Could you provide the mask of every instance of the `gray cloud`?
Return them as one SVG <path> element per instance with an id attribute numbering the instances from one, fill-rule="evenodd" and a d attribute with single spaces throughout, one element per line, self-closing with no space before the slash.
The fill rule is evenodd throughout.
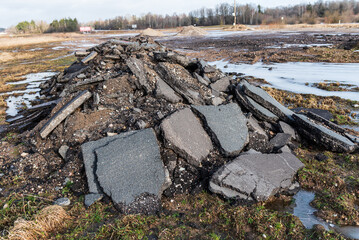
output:
<path id="1" fill-rule="evenodd" d="M 160 14 L 187 13 L 190 11 L 203 7 L 214 7 L 218 4 L 227 1 L 211 0 L 185 0 L 177 1 L 169 0 L 165 1 L 161 0 L 139 0 L 135 1 L 113 0 L 10 0 L 0 0 L 0 27 L 8 27 L 16 24 L 21 21 L 28 20 L 43 20 L 50 22 L 55 19 L 67 17 L 75 17 L 81 22 L 85 22 L 93 20 L 112 18 L 116 16 L 139 15 L 150 12 Z M 274 0 L 270 1 L 260 0 L 257 1 L 249 0 L 248 3 L 259 4 L 266 7 L 284 5 L 288 5 L 288 1 L 280 0 Z M 295 4 L 299 3 L 310 2 L 310 0 L 292 0 L 289 4 Z M 234 4 L 231 0 L 229 3 Z M 237 1 L 238 4 L 243 2 Z"/>

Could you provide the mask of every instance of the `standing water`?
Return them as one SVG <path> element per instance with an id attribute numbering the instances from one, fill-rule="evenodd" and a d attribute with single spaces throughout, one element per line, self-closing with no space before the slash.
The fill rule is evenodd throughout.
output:
<path id="1" fill-rule="evenodd" d="M 294 207 L 293 214 L 298 217 L 306 228 L 309 229 L 313 228 L 314 225 L 319 224 L 323 226 L 327 230 L 333 229 L 344 236 L 353 239 L 359 239 L 359 226 L 337 226 L 332 224 L 328 224 L 328 223 L 318 218 L 313 213 L 318 210 L 310 206 L 310 202 L 314 201 L 315 196 L 316 195 L 312 192 L 301 190 L 294 197 L 296 206 Z"/>
<path id="2" fill-rule="evenodd" d="M 318 63 L 298 62 L 278 63 L 267 65 L 260 62 L 253 64 L 230 64 L 226 61 L 219 61 L 211 62 L 210 64 L 215 65 L 223 71 L 226 72 L 231 72 L 242 73 L 246 75 L 264 79 L 269 83 L 271 87 L 296 93 L 305 94 L 314 94 L 320 96 L 336 96 L 347 99 L 359 101 L 359 92 L 350 89 L 359 88 L 359 63 Z M 347 88 L 347 91 L 328 91 L 311 86 L 315 83 L 325 82 L 338 82 Z"/>
<path id="3" fill-rule="evenodd" d="M 0 95 L 10 95 L 6 99 L 7 107 L 6 114 L 9 116 L 15 116 L 19 112 L 19 108 L 24 107 L 31 107 L 31 101 L 35 100 L 35 99 L 40 97 L 40 87 L 39 89 L 40 84 L 56 74 L 55 72 L 43 72 L 41 73 L 34 73 L 26 75 L 26 79 L 22 81 L 14 82 L 8 82 L 7 85 L 16 85 L 27 84 L 26 89 L 22 90 L 17 90 L 10 92 L 0 94 Z"/>

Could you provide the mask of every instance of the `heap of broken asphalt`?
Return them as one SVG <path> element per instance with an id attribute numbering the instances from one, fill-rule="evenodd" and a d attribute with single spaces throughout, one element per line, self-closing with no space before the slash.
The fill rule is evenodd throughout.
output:
<path id="1" fill-rule="evenodd" d="M 291 151 L 303 141 L 311 141 L 330 151 L 353 152 L 358 149 L 358 138 L 347 133 L 340 127 L 313 113 L 305 115 L 297 114 L 283 106 L 263 90 L 245 81 L 233 79 L 202 60 L 188 58 L 142 36 L 126 40 L 114 39 L 83 52 L 76 53 L 79 59 L 63 72 L 41 85 L 41 93 L 47 101 L 10 120 L 10 125 L 0 127 L 2 132 L 27 130 L 20 135 L 33 147 L 34 155 L 40 153 L 46 157 L 50 150 L 56 149 L 66 163 L 78 157 L 84 163 L 87 193 L 84 202 L 88 206 L 107 195 L 119 210 L 127 214 L 136 213 L 152 214 L 160 210 L 162 197 L 193 193 L 207 189 L 226 198 L 248 202 L 265 201 L 274 194 L 292 191 L 299 187 L 295 180 L 297 171 L 305 166 Z"/>

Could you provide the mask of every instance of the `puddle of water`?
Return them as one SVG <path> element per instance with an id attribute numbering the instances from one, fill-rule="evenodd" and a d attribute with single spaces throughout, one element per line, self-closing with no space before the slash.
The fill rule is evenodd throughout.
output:
<path id="1" fill-rule="evenodd" d="M 38 51 L 44 49 L 42 48 L 35 48 L 27 50 L 28 51 Z"/>
<path id="2" fill-rule="evenodd" d="M 350 238 L 355 239 L 359 239 L 359 226 L 336 226 L 332 224 L 328 224 L 328 223 L 318 218 L 313 213 L 318 210 L 310 206 L 310 202 L 314 201 L 315 196 L 316 195 L 312 192 L 301 190 L 294 197 L 296 206 L 294 207 L 293 214 L 299 218 L 303 224 L 307 229 L 312 229 L 315 224 L 319 224 L 323 226 L 327 230 L 333 229 L 344 236 Z"/>
<path id="3" fill-rule="evenodd" d="M 49 61 L 53 61 L 61 59 L 74 55 L 74 53 L 71 53 L 69 54 L 55 58 L 49 60 Z"/>
<path id="4" fill-rule="evenodd" d="M 264 47 L 267 48 L 279 48 L 277 49 L 284 48 L 292 48 L 299 47 L 297 48 L 310 47 L 329 47 L 334 45 L 332 44 L 284 44 L 280 46 L 276 45 Z"/>
<path id="5" fill-rule="evenodd" d="M 293 215 L 297 216 L 301 221 L 306 228 L 309 229 L 313 228 L 314 225 L 319 224 L 325 227 L 326 230 L 329 230 L 329 224 L 322 220 L 319 220 L 314 214 L 317 210 L 314 208 L 310 206 L 310 202 L 314 201 L 315 195 L 314 193 L 301 190 L 294 196 L 295 202 L 295 206 L 293 211 Z"/>
<path id="6" fill-rule="evenodd" d="M 62 46 L 57 46 L 53 48 L 53 49 L 57 50 L 61 48 L 61 47 L 65 48 L 65 47 L 69 48 L 73 50 L 81 50 L 93 47 L 98 45 L 97 43 L 91 42 L 87 40 L 82 40 L 78 41 L 66 41 L 61 43 Z"/>
<path id="7" fill-rule="evenodd" d="M 25 90 L 18 90 L 10 92 L 0 94 L 1 95 L 9 95 L 6 100 L 7 106 L 6 114 L 9 116 L 14 116 L 18 114 L 19 108 L 23 106 L 30 107 L 32 106 L 31 102 L 39 97 L 40 97 L 39 91 L 40 91 L 39 87 L 42 82 L 47 80 L 51 77 L 57 73 L 51 72 L 44 72 L 40 73 L 34 73 L 26 75 L 26 79 L 22 81 L 14 82 L 10 82 L 6 84 L 16 85 L 23 84 L 28 84 Z M 16 94 L 21 94 L 21 96 L 17 96 Z"/>
<path id="8" fill-rule="evenodd" d="M 56 50 L 60 50 L 66 48 L 63 46 L 56 46 L 58 47 L 54 47 L 51 49 Z"/>
<path id="9" fill-rule="evenodd" d="M 271 84 L 271 87 L 296 93 L 307 94 L 314 94 L 320 96 L 336 96 L 347 99 L 359 101 L 359 92 L 341 91 L 328 91 L 312 87 L 310 84 L 322 82 L 326 80 L 353 85 L 359 88 L 359 63 L 314 63 L 300 62 L 278 63 L 267 65 L 260 62 L 253 64 L 230 64 L 226 61 L 222 60 L 220 61 L 211 62 L 210 64 L 215 65 L 223 71 L 226 72 L 233 72 L 242 73 L 246 75 L 264 79 Z"/>
<path id="10" fill-rule="evenodd" d="M 141 33 L 122 33 L 118 34 L 108 34 L 104 35 L 104 37 L 101 37 L 105 39 L 106 38 L 121 37 L 131 37 L 139 35 Z"/>

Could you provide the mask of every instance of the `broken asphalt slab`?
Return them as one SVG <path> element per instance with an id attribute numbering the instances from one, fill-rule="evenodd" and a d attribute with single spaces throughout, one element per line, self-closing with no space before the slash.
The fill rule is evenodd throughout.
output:
<path id="1" fill-rule="evenodd" d="M 201 99 L 201 96 L 199 92 L 190 85 L 192 84 L 187 83 L 183 80 L 181 76 L 175 74 L 170 70 L 171 65 L 161 62 L 156 65 L 155 69 L 156 71 L 163 80 L 175 91 L 190 103 L 193 104 L 203 104 L 203 99 Z M 180 74 L 181 71 L 186 72 L 186 71 L 182 66 L 182 69 L 176 74 Z"/>
<path id="2" fill-rule="evenodd" d="M 136 76 L 138 81 L 136 84 L 138 88 L 142 88 L 147 92 L 145 93 L 149 93 L 151 92 L 151 88 L 148 83 L 148 79 L 147 78 L 143 61 L 139 59 L 132 57 L 130 59 L 129 57 L 126 61 L 127 66 L 129 67 L 132 73 Z"/>
<path id="3" fill-rule="evenodd" d="M 210 84 L 210 87 L 214 90 L 218 92 L 225 92 L 227 91 L 230 84 L 230 79 L 229 77 L 225 77 L 223 78 L 222 78 L 218 80 L 214 83 Z"/>
<path id="4" fill-rule="evenodd" d="M 89 190 L 90 193 L 94 193 L 97 194 L 102 193 L 101 189 L 96 179 L 95 170 L 96 172 L 96 161 L 95 150 L 101 147 L 106 145 L 110 142 L 115 140 L 119 138 L 123 138 L 131 135 L 136 133 L 136 131 L 132 131 L 124 133 L 117 135 L 103 138 L 96 141 L 92 141 L 85 143 L 81 146 L 84 164 L 86 173 Z"/>
<path id="5" fill-rule="evenodd" d="M 262 89 L 253 85 L 252 85 L 245 81 L 243 81 L 242 85 L 244 93 L 251 98 L 261 105 L 266 108 L 271 112 L 278 116 L 285 121 L 290 122 L 293 120 L 292 115 L 294 114 L 292 111 L 285 107 L 277 101 L 265 91 Z"/>
<path id="6" fill-rule="evenodd" d="M 158 78 L 156 84 L 156 91 L 155 93 L 157 98 L 163 98 L 167 100 L 172 103 L 176 103 L 182 101 L 182 98 L 178 96 L 172 88 L 165 82 L 162 79 Z"/>
<path id="7" fill-rule="evenodd" d="M 292 140 L 296 139 L 296 132 L 294 128 L 288 124 L 284 122 L 280 121 L 279 122 L 279 128 L 282 133 L 290 134 Z"/>
<path id="8" fill-rule="evenodd" d="M 200 122 L 189 108 L 186 108 L 174 113 L 165 119 L 161 124 L 161 128 L 166 145 L 168 148 L 172 149 L 186 159 L 188 159 L 189 163 L 196 166 L 200 166 L 203 159 L 207 157 L 207 156 L 213 148 L 211 140 L 203 128 Z"/>
<path id="9" fill-rule="evenodd" d="M 258 119 L 271 122 L 275 122 L 279 119 L 276 115 L 256 102 L 251 98 L 245 95 L 242 91 L 241 84 L 240 86 L 239 84 L 235 90 L 235 94 L 238 102 L 242 105 L 249 111 L 255 115 Z"/>
<path id="10" fill-rule="evenodd" d="M 283 153 L 279 154 L 251 154 L 241 155 L 231 162 L 221 167 L 212 177 L 210 181 L 210 190 L 215 193 L 220 194 L 227 198 L 232 198 L 250 201 L 264 201 L 277 193 L 289 189 L 292 184 L 293 179 L 298 170 L 304 167 L 303 163 L 291 153 Z"/>
<path id="11" fill-rule="evenodd" d="M 306 116 L 299 114 L 294 114 L 293 117 L 301 133 L 307 136 L 307 138 L 321 145 L 327 149 L 332 151 L 341 152 L 353 152 L 357 148 L 356 144 L 352 142 L 347 138 L 321 125 L 319 125 L 309 120 Z"/>
<path id="12" fill-rule="evenodd" d="M 229 103 L 231 104 L 216 106 L 197 106 L 191 105 L 194 110 L 203 121 L 207 128 L 214 142 L 217 144 L 221 151 L 225 156 L 232 157 L 239 155 L 242 150 L 246 144 L 248 140 L 248 135 L 247 120 L 243 114 L 239 106 L 235 103 Z"/>
<path id="13" fill-rule="evenodd" d="M 88 56 L 83 59 L 82 58 L 82 63 L 85 64 L 94 59 L 98 54 L 98 53 L 94 51 L 92 52 L 88 55 Z"/>
<path id="14" fill-rule="evenodd" d="M 276 152 L 277 151 L 289 143 L 292 137 L 292 135 L 287 133 L 279 133 L 269 141 L 269 146 L 272 150 Z"/>
<path id="15" fill-rule="evenodd" d="M 249 141 L 246 149 L 250 149 L 261 152 L 268 152 L 268 144 L 269 140 L 268 136 L 264 130 L 259 124 L 257 120 L 253 117 L 249 117 L 247 121 L 247 124 L 249 132 Z"/>
<path id="16" fill-rule="evenodd" d="M 71 114 L 80 106 L 92 96 L 92 95 L 89 91 L 85 90 L 80 93 L 68 103 L 61 108 L 58 112 L 56 112 L 54 116 L 50 118 L 40 131 L 40 135 L 42 138 L 46 138 L 65 118 Z"/>
<path id="17" fill-rule="evenodd" d="M 130 205 L 136 205 L 136 201 L 146 195 L 146 199 L 153 199 L 146 204 L 156 203 L 156 209 L 158 200 L 161 198 L 163 187 L 165 183 L 165 172 L 156 136 L 153 129 L 149 128 L 121 137 L 121 136 L 105 145 L 96 149 L 95 153 L 97 160 L 96 174 L 98 182 L 101 188 L 107 195 L 111 197 L 112 201 L 126 213 L 129 209 Z M 146 207 L 142 205 L 140 208 Z"/>

